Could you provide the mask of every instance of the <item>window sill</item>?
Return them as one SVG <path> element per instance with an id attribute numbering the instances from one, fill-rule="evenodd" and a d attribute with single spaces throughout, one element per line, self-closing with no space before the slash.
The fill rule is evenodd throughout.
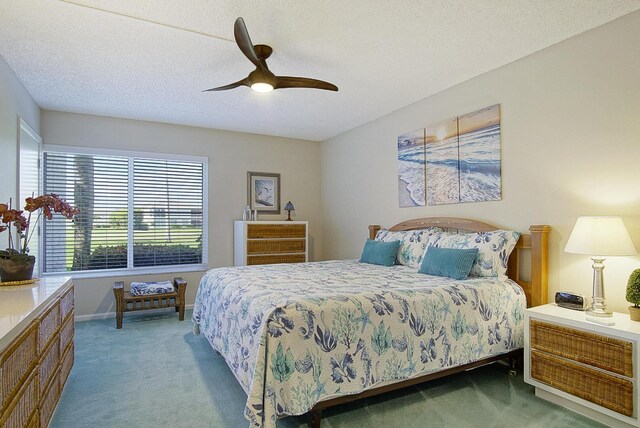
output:
<path id="1" fill-rule="evenodd" d="M 203 272 L 208 270 L 208 266 L 203 264 L 201 265 L 182 265 L 162 266 L 127 269 L 95 270 L 91 271 L 64 272 L 48 273 L 43 273 L 41 277 L 70 277 L 73 279 L 85 279 L 110 277 L 131 276 L 169 273 L 192 272 Z"/>

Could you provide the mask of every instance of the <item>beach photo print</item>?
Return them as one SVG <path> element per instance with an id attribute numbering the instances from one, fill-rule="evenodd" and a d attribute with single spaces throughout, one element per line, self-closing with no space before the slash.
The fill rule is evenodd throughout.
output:
<path id="1" fill-rule="evenodd" d="M 501 149 L 500 126 L 500 105 L 495 105 L 431 125 L 424 129 L 401 135 L 398 139 L 398 178 L 399 206 L 404 207 L 501 200 Z"/>
<path id="2" fill-rule="evenodd" d="M 425 206 L 425 128 L 399 136 L 397 140 L 398 150 L 398 182 L 399 206 L 404 207 Z"/>

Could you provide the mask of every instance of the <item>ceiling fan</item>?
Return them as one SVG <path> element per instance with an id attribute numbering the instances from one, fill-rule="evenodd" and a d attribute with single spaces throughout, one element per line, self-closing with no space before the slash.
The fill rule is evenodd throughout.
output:
<path id="1" fill-rule="evenodd" d="M 257 92 L 265 93 L 270 92 L 275 89 L 290 88 L 308 88 L 338 91 L 338 87 L 326 81 L 302 77 L 278 76 L 274 75 L 269 69 L 266 63 L 266 59 L 271 55 L 273 50 L 270 46 L 259 44 L 254 46 L 251 41 L 243 19 L 240 17 L 235 21 L 234 28 L 234 36 L 237 44 L 242 52 L 257 68 L 245 78 L 230 84 L 214 88 L 208 89 L 202 92 L 227 90 L 242 86 L 247 86 Z"/>

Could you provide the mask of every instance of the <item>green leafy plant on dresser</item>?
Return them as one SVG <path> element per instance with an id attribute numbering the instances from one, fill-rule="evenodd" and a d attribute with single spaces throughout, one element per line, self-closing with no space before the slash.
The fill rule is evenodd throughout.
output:
<path id="1" fill-rule="evenodd" d="M 631 320 L 636 321 L 640 321 L 640 269 L 635 269 L 632 273 L 629 278 L 627 285 L 626 294 L 626 300 L 634 305 L 629 307 L 630 315 Z"/>

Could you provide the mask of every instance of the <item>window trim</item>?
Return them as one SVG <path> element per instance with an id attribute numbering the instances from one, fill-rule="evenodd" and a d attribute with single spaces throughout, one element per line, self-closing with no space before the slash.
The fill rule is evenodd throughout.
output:
<path id="1" fill-rule="evenodd" d="M 203 217 L 202 232 L 202 262 L 198 264 L 180 265 L 171 265 L 119 268 L 121 269 L 107 269 L 91 270 L 41 273 L 42 277 L 98 278 L 105 277 L 142 275 L 159 273 L 198 272 L 208 270 L 208 245 L 209 235 L 208 212 L 209 199 L 208 182 L 208 157 L 179 154 L 174 154 L 138 151 L 133 151 L 48 144 L 42 144 L 43 157 L 45 152 L 52 152 L 87 155 L 108 156 L 116 156 L 132 158 L 142 158 L 160 160 L 170 160 L 202 163 L 203 167 L 203 208 L 202 213 Z M 128 194 L 129 208 L 133 199 L 133 170 L 130 163 L 128 178 L 129 187 Z M 40 250 L 44 255 L 44 222 L 40 222 L 39 226 L 42 239 L 42 244 Z M 128 210 L 129 222 L 133 222 L 133 210 Z M 133 237 L 133 228 L 127 232 Z M 42 180 L 46 179 L 42 169 Z M 131 252 L 127 251 L 129 257 L 133 257 Z M 133 241 L 129 238 L 128 243 Z"/>

